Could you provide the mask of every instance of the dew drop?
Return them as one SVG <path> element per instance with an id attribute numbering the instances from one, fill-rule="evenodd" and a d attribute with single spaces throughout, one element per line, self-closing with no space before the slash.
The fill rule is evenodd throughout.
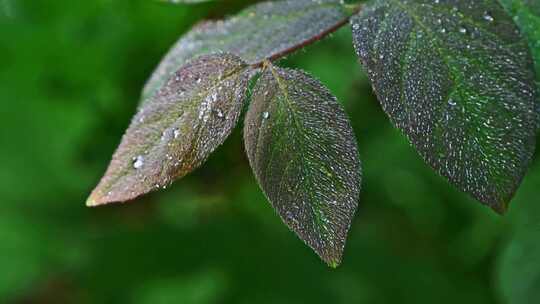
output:
<path id="1" fill-rule="evenodd" d="M 136 169 L 140 169 L 144 164 L 144 160 L 143 156 L 139 155 L 139 156 L 133 158 L 133 168 Z"/>
<path id="2" fill-rule="evenodd" d="M 483 18 L 484 20 L 489 22 L 493 22 L 494 20 L 493 16 L 488 12 L 486 12 L 488 11 L 484 12 Z"/>
<path id="3" fill-rule="evenodd" d="M 221 118 L 225 117 L 224 116 L 223 112 L 219 109 L 217 109 L 216 112 L 217 117 Z"/>

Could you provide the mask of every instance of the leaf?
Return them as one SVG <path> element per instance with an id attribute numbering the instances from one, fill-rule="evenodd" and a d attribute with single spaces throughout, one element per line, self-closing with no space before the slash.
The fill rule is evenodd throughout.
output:
<path id="1" fill-rule="evenodd" d="M 237 56 L 226 54 L 216 54 L 199 57 L 179 69 L 148 103 L 144 105 L 134 117 L 120 144 L 103 178 L 86 203 L 90 206 L 129 200 L 158 188 L 164 187 L 198 167 L 226 138 L 236 124 L 242 107 L 249 79 L 250 68 Z"/>
<path id="2" fill-rule="evenodd" d="M 250 64 L 258 63 L 265 59 L 278 55 L 296 46 L 301 45 L 334 30 L 346 22 L 350 14 L 349 10 L 344 7 L 339 0 L 289 0 L 260 3 L 245 9 L 236 16 L 223 21 L 208 22 L 198 25 L 179 40 L 166 55 L 145 86 L 142 96 L 143 103 L 169 78 L 170 74 L 174 72 L 188 60 L 200 55 L 221 51 L 236 54 Z"/>
<path id="3" fill-rule="evenodd" d="M 527 39 L 535 61 L 537 87 L 540 91 L 540 1 L 536 0 L 500 0 L 503 5 L 512 16 L 517 25 L 520 27 L 522 33 Z M 540 130 L 540 95 L 537 99 L 538 127 Z"/>
<path id="4" fill-rule="evenodd" d="M 540 211 L 540 206 L 538 203 L 538 185 L 540 185 L 540 162 L 535 162 L 523 184 L 522 189 L 516 198 L 519 208 L 511 209 L 508 215 L 507 223 L 511 223 L 506 229 L 512 231 L 500 246 L 502 254 L 498 253 L 498 263 L 497 276 L 499 283 L 500 292 L 503 297 L 500 303 L 519 304 L 540 303 L 540 242 L 538 242 L 539 235 Z"/>
<path id="5" fill-rule="evenodd" d="M 363 12 L 351 20 L 356 50 L 367 71 L 379 100 L 394 124 L 405 133 L 427 163 L 456 186 L 501 214 L 505 211 L 528 167 L 535 148 L 535 86 L 532 59 L 526 43 L 518 34 L 518 29 L 496 0 L 466 1 L 379 0 L 366 7 Z"/>
<path id="6" fill-rule="evenodd" d="M 540 2 L 536 0 L 500 0 L 503 5 L 513 17 L 513 19 L 519 27 L 521 31 L 528 41 L 536 63 L 537 81 L 540 81 Z"/>
<path id="7" fill-rule="evenodd" d="M 247 114 L 245 124 L 245 145 L 250 164 L 261 187 L 271 203 L 287 226 L 291 229 L 326 262 L 335 268 L 340 262 L 349 228 L 356 209 L 360 191 L 361 169 L 355 137 L 346 115 L 334 96 L 316 80 L 301 72 L 268 66 L 256 85 L 252 98 L 252 103 Z"/>

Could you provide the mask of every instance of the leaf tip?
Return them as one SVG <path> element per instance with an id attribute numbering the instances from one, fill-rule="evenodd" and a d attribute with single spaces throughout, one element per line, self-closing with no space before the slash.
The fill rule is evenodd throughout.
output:
<path id="1" fill-rule="evenodd" d="M 340 249 L 333 247 L 331 248 L 325 248 L 327 249 L 322 251 L 320 250 L 315 250 L 315 251 L 319 256 L 330 268 L 334 269 L 338 268 L 341 264 L 342 261 L 343 247 Z"/>
<path id="2" fill-rule="evenodd" d="M 333 259 L 327 262 L 329 267 L 333 269 L 338 269 L 336 268 L 340 265 L 341 261 L 337 259 Z"/>
<path id="3" fill-rule="evenodd" d="M 491 206 L 492 209 L 499 215 L 504 215 L 507 213 L 509 205 L 509 200 L 505 200 L 505 201 L 498 202 L 497 204 Z"/>
<path id="4" fill-rule="evenodd" d="M 515 190 L 507 193 L 506 194 L 494 197 L 495 196 L 485 197 L 477 196 L 473 195 L 473 197 L 484 205 L 491 209 L 499 215 L 503 216 L 508 212 L 510 204 L 515 194 Z"/>
<path id="5" fill-rule="evenodd" d="M 101 195 L 100 195 L 98 191 L 94 190 L 87 199 L 85 204 L 86 204 L 87 207 L 96 207 L 112 202 L 108 200 L 107 200 Z"/>
<path id="6" fill-rule="evenodd" d="M 86 203 L 85 203 L 87 207 L 95 207 L 99 205 L 94 197 L 91 195 L 86 201 Z"/>

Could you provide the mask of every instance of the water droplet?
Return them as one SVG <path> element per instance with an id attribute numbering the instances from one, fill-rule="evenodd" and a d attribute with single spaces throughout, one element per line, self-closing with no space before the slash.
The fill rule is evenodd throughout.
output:
<path id="1" fill-rule="evenodd" d="M 490 13 L 486 11 L 487 12 L 484 12 L 483 18 L 484 20 L 489 22 L 493 22 L 494 20 L 493 15 L 492 17 Z"/>
<path id="2" fill-rule="evenodd" d="M 133 158 L 133 168 L 136 169 L 140 169 L 144 164 L 144 160 L 143 156 L 139 155 L 139 156 Z"/>
<path id="3" fill-rule="evenodd" d="M 262 115 L 264 119 L 268 119 L 270 115 L 269 112 L 263 112 L 263 114 Z"/>
<path id="4" fill-rule="evenodd" d="M 216 112 L 217 117 L 221 118 L 225 117 L 224 116 L 223 112 L 219 109 L 217 109 Z"/>

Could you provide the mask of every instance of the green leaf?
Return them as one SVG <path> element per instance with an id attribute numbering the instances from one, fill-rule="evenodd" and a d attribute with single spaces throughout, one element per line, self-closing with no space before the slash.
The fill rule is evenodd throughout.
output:
<path id="1" fill-rule="evenodd" d="M 223 54 L 201 56 L 179 69 L 148 103 L 144 105 L 134 117 L 120 144 L 103 178 L 86 203 L 91 206 L 115 202 L 126 201 L 156 189 L 164 187 L 198 167 L 226 138 L 236 124 L 243 104 L 251 70 L 243 61 L 234 55 Z"/>
<path id="2" fill-rule="evenodd" d="M 278 55 L 288 50 L 334 30 L 345 23 L 351 12 L 343 6 L 339 0 L 288 0 L 261 3 L 250 7 L 241 12 L 236 16 L 223 21 L 208 22 L 198 25 L 179 40 L 166 55 L 145 86 L 142 96 L 143 103 L 167 80 L 169 76 L 188 60 L 199 55 L 221 51 L 235 54 L 251 64 L 258 63 L 265 59 Z"/>
<path id="3" fill-rule="evenodd" d="M 500 0 L 500 1 L 506 9 L 513 17 L 514 20 L 519 27 L 524 36 L 527 38 L 536 62 L 536 70 L 540 72 L 540 1 L 534 0 Z M 537 72 L 537 79 L 540 79 L 540 74 Z"/>
<path id="4" fill-rule="evenodd" d="M 250 164 L 261 187 L 271 203 L 287 226 L 291 229 L 326 262 L 335 268 L 340 262 L 349 228 L 356 209 L 360 191 L 361 169 L 355 137 L 346 115 L 334 96 L 322 84 L 301 72 L 267 66 L 255 87 L 250 108 L 247 114 L 245 124 L 245 145 Z"/>
<path id="5" fill-rule="evenodd" d="M 539 259 L 540 249 L 540 244 L 538 241 L 538 227 L 537 222 L 530 226 L 528 231 L 522 231 L 513 236 L 508 246 L 504 251 L 500 261 L 499 277 L 501 289 L 504 296 L 507 301 L 505 303 L 519 304 L 538 303 L 540 300 L 540 263 Z"/>
<path id="6" fill-rule="evenodd" d="M 540 162 L 535 162 L 524 182 L 522 189 L 516 199 L 516 204 L 519 204 L 519 208 L 512 208 L 508 215 L 509 221 L 512 225 L 506 228 L 511 231 L 508 238 L 505 239 L 506 243 L 500 246 L 502 253 L 498 255 L 498 268 L 497 274 L 500 290 L 503 297 L 501 303 L 518 304 L 540 303 L 540 242 L 538 242 L 540 232 L 539 228 L 540 218 L 540 204 L 538 204 L 538 197 L 540 181 Z"/>
<path id="7" fill-rule="evenodd" d="M 535 148 L 536 113 L 535 108 L 536 91 L 532 58 L 525 40 L 521 38 L 513 21 L 495 0 L 467 1 L 450 0 L 442 1 L 412 0 L 380 0 L 372 3 L 360 14 L 352 18 L 354 42 L 358 54 L 367 71 L 379 100 L 394 124 L 405 133 L 426 162 L 453 184 L 498 212 L 503 213 L 519 185 L 528 167 Z"/>
<path id="8" fill-rule="evenodd" d="M 535 61 L 537 87 L 540 91 L 540 1 L 536 0 L 500 0 L 503 5 L 512 16 L 514 20 L 520 28 L 522 33 L 527 39 Z M 537 109 L 539 121 L 538 126 L 540 129 L 540 96 L 537 97 Z"/>

